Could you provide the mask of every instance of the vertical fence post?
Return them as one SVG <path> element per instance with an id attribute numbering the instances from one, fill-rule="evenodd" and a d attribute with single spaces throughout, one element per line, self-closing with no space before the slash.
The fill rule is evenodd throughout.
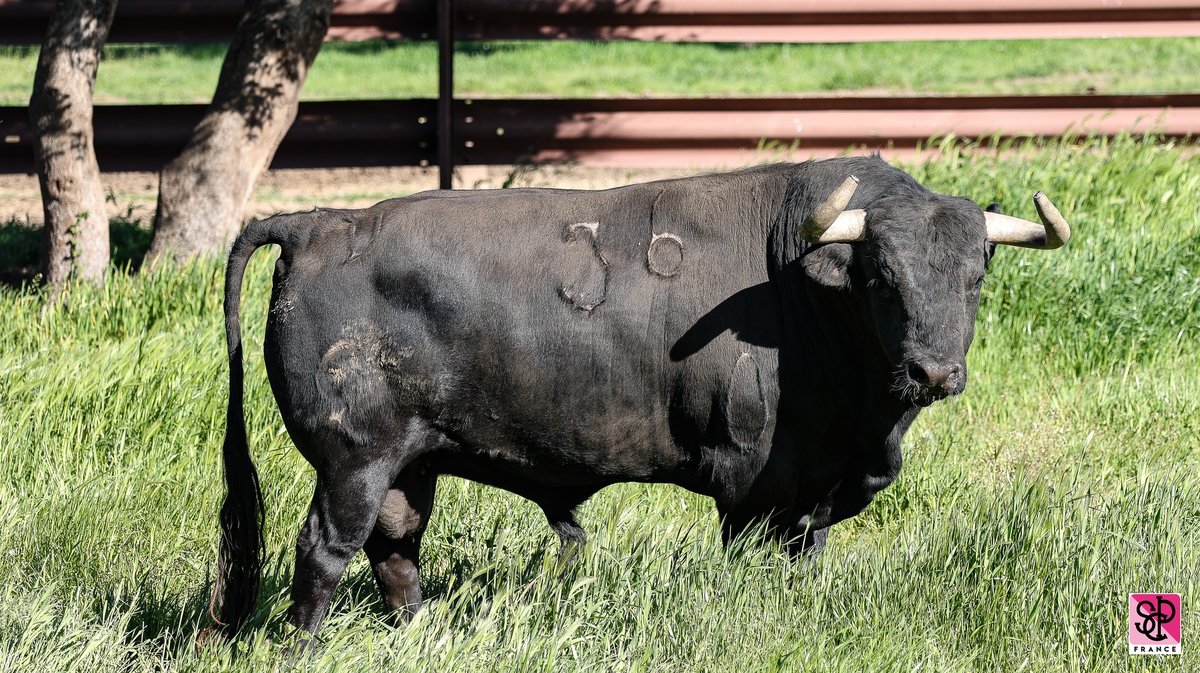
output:
<path id="1" fill-rule="evenodd" d="M 452 189 L 453 171 L 452 147 L 453 129 L 452 109 L 454 92 L 453 86 L 454 34 L 455 22 L 453 0 L 438 0 L 438 56 L 439 66 L 437 128 L 439 183 L 440 189 Z"/>

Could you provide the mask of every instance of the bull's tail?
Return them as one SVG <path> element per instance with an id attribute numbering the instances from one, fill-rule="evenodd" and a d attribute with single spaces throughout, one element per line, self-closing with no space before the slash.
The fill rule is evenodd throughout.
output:
<path id="1" fill-rule="evenodd" d="M 263 504 L 258 475 L 250 456 L 243 407 L 243 360 L 240 333 L 240 298 L 243 275 L 249 259 L 257 248 L 269 243 L 286 244 L 279 217 L 249 224 L 236 240 L 230 253 L 225 280 L 224 311 L 230 376 L 226 431 L 223 447 L 224 474 L 227 494 L 220 512 L 221 540 L 216 578 L 210 598 L 210 616 L 231 636 L 241 628 L 254 609 L 262 573 L 264 546 L 262 534 Z"/>

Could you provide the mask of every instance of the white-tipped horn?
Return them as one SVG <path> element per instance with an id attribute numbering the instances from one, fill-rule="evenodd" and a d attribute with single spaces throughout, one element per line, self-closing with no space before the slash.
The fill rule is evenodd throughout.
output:
<path id="1" fill-rule="evenodd" d="M 988 240 L 993 243 L 1011 245 L 1039 249 L 1053 249 L 1061 247 L 1067 243 L 1071 235 L 1070 227 L 1059 211 L 1045 194 L 1039 191 L 1034 196 L 1035 207 L 1042 222 L 1040 225 L 1024 219 L 991 212 L 985 213 Z"/>
<path id="2" fill-rule="evenodd" d="M 863 240 L 865 233 L 865 211 L 860 209 L 845 210 L 857 188 L 859 181 L 856 176 L 851 175 L 838 186 L 825 201 L 816 207 L 804 223 L 801 234 L 804 239 L 814 243 L 848 242 Z"/>

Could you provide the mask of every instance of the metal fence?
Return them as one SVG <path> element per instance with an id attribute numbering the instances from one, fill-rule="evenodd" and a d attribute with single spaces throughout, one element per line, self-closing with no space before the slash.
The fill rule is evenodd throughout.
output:
<path id="1" fill-rule="evenodd" d="M 455 99 L 453 92 L 453 46 L 455 39 L 582 39 L 726 42 L 822 42 L 1165 36 L 1200 36 L 1200 3 L 1171 0 L 840 0 L 343 0 L 335 2 L 328 40 L 437 39 L 439 46 L 439 98 L 416 100 L 304 102 L 272 165 L 277 166 L 439 165 L 445 187 L 455 165 L 554 160 L 626 166 L 665 165 L 724 165 L 744 163 L 757 154 L 819 155 L 835 153 L 849 146 L 907 150 L 933 135 L 1019 137 L 1081 133 L 1156 132 L 1179 138 L 1200 132 L 1200 94 L 1032 96 L 690 98 L 563 100 Z M 156 170 L 179 151 L 204 110 L 202 105 L 96 106 L 95 120 L 97 156 L 104 170 Z M 111 34 L 111 42 L 224 41 L 232 35 L 242 8 L 240 0 L 121 0 Z M 39 43 L 54 0 L 0 0 L 0 44 Z M 31 141 L 24 107 L 0 108 L 0 172 L 32 171 Z"/>

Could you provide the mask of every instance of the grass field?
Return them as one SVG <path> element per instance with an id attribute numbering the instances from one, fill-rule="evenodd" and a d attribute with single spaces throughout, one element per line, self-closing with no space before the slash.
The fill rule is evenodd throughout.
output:
<path id="1" fill-rule="evenodd" d="M 905 441 L 906 465 L 899 480 L 860 516 L 834 528 L 826 554 L 810 568 L 755 540 L 723 552 L 711 502 L 672 487 L 627 485 L 608 489 L 584 507 L 581 519 L 592 538 L 577 567 L 560 580 L 552 570 L 556 544 L 537 508 L 506 493 L 446 478 L 423 552 L 428 607 L 411 626 L 396 629 L 385 621 L 366 563 L 358 558 L 340 588 L 318 652 L 301 670 L 548 671 L 599 670 L 684 671 L 1099 671 L 1200 669 L 1194 629 L 1200 573 L 1200 182 L 1194 155 L 1171 145 L 1122 140 L 1076 146 L 1051 144 L 990 157 L 947 148 L 938 159 L 909 169 L 929 186 L 1034 217 L 1028 196 L 1038 187 L 1052 195 L 1077 232 L 1067 249 L 1051 253 L 1002 248 L 985 287 L 967 393 L 924 412 Z M 216 545 L 226 382 L 221 317 L 221 265 L 213 260 L 145 276 L 115 271 L 105 288 L 73 287 L 61 306 L 45 309 L 37 292 L 0 289 L 0 657 L 1 671 L 267 671 L 279 668 L 288 642 L 282 619 L 296 535 L 314 479 L 282 429 L 263 371 L 261 346 L 272 256 L 261 252 L 248 270 L 243 312 L 251 447 L 264 481 L 268 559 L 265 594 L 244 642 L 193 647 L 203 626 Z M 1145 589 L 1184 593 L 1184 656 L 1132 660 L 1125 652 L 1125 594 Z"/>
<path id="2" fill-rule="evenodd" d="M 1083 93 L 1195 91 L 1200 89 L 1200 39 L 1172 39 L 944 42 L 823 45 L 777 45 L 557 42 L 461 43 L 456 62 L 456 90 L 463 96 L 562 96 L 571 97 L 663 95 L 701 96 L 794 94 L 839 91 L 910 93 Z M 428 97 L 436 95 L 436 46 L 430 43 L 371 43 L 328 43 L 320 53 L 301 95 L 308 100 Z M 208 102 L 215 87 L 225 46 L 112 45 L 107 48 L 96 82 L 97 103 Z M 0 105 L 25 105 L 29 99 L 37 53 L 36 47 L 0 47 Z"/>

